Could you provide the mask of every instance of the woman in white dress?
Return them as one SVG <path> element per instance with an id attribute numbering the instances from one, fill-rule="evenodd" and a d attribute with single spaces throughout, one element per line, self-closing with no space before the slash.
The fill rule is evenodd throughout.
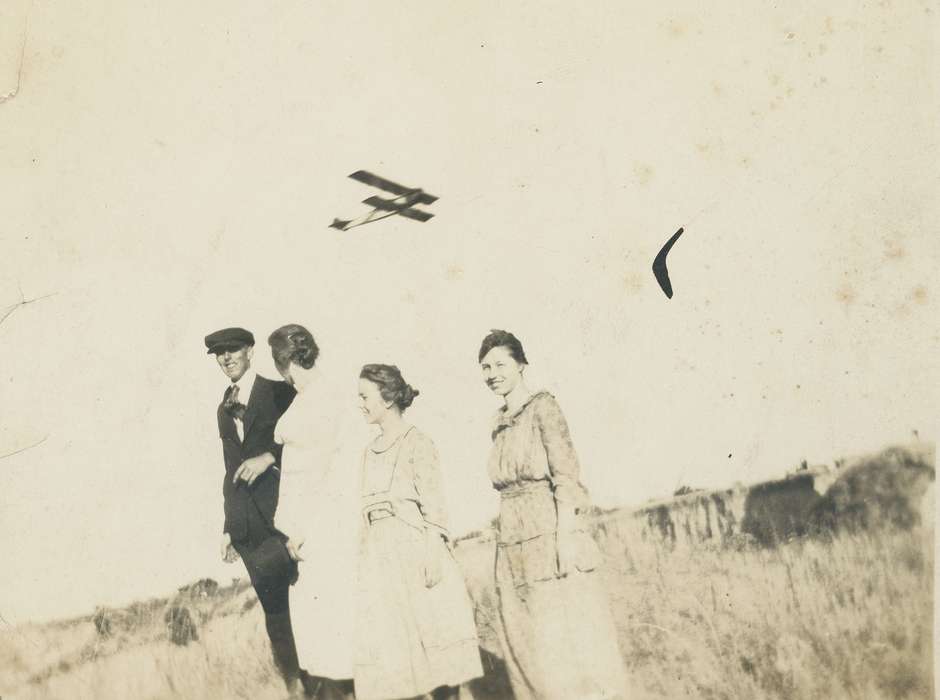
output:
<path id="1" fill-rule="evenodd" d="M 319 350 L 310 332 L 302 326 L 291 324 L 275 330 L 268 338 L 275 364 L 281 374 L 297 391 L 297 396 L 276 425 L 275 440 L 283 445 L 279 500 L 275 515 L 275 527 L 289 538 L 286 545 L 291 556 L 298 561 L 299 577 L 290 594 L 291 617 L 300 665 L 305 671 L 303 688 L 308 696 L 316 696 L 325 685 L 336 695 L 352 697 L 354 620 L 355 616 L 358 475 L 355 467 L 338 459 L 341 401 L 337 392 L 315 366 Z"/>

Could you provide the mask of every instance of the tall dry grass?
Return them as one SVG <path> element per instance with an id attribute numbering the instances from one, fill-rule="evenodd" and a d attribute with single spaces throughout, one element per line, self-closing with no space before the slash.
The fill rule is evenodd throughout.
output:
<path id="1" fill-rule="evenodd" d="M 933 529 L 904 531 L 888 530 L 847 534 L 827 540 L 799 539 L 773 549 L 719 550 L 701 547 L 673 553 L 650 547 L 634 547 L 618 554 L 617 545 L 630 540 L 615 528 L 606 535 L 613 570 L 608 572 L 614 614 L 619 626 L 620 639 L 637 698 L 836 698 L 867 699 L 933 698 Z"/>
<path id="2" fill-rule="evenodd" d="M 775 699 L 820 698 L 873 699 L 932 698 L 933 529 L 843 534 L 832 539 L 794 541 L 773 549 L 719 549 L 705 546 L 676 552 L 641 539 L 631 516 L 614 514 L 597 523 L 596 534 L 608 560 L 605 575 L 635 698 Z M 199 639 L 182 648 L 169 644 L 160 606 L 107 639 L 100 639 L 90 618 L 5 631 L 0 638 L 0 695 L 5 699 L 188 700 L 231 698 L 277 699 L 284 693 L 271 663 L 261 613 L 252 591 L 226 591 L 193 604 L 200 622 Z M 492 579 L 492 542 L 464 541 L 457 549 L 475 604 L 488 677 L 473 687 L 479 699 L 507 697 L 498 659 Z"/>

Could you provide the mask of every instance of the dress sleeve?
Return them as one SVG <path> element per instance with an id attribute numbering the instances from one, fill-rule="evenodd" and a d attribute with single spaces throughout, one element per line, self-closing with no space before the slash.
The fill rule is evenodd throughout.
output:
<path id="1" fill-rule="evenodd" d="M 587 495 L 580 481 L 580 464 L 571 439 L 567 422 L 558 403 L 552 395 L 546 395 L 538 399 L 534 407 L 536 420 L 547 457 L 556 502 L 576 508 L 586 505 Z"/>
<path id="2" fill-rule="evenodd" d="M 446 508 L 444 501 L 438 452 L 432 440 L 423 434 L 419 434 L 415 442 L 413 457 L 414 479 L 415 487 L 418 494 L 418 505 L 423 518 L 427 526 L 438 530 L 445 539 L 450 540 L 447 521 Z"/>
<path id="3" fill-rule="evenodd" d="M 281 460 L 278 503 L 274 516 L 274 527 L 295 541 L 302 541 L 307 535 L 304 529 L 304 508 L 309 506 L 307 495 L 310 489 L 312 474 L 311 464 L 306 464 L 307 460 L 297 459 L 299 451 L 287 449 L 284 453 L 285 459 Z M 285 414 L 280 421 L 275 432 L 275 441 L 280 444 L 289 446 L 291 442 L 289 433 L 285 435 L 284 423 L 289 414 Z"/>

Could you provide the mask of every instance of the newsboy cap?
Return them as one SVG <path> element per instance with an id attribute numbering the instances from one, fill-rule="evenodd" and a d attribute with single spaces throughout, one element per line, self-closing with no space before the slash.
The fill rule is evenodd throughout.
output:
<path id="1" fill-rule="evenodd" d="M 251 332 L 241 328 L 227 328 L 211 333 L 205 337 L 205 344 L 208 350 L 206 354 L 213 354 L 227 350 L 237 349 L 246 346 L 253 346 L 255 341 Z"/>

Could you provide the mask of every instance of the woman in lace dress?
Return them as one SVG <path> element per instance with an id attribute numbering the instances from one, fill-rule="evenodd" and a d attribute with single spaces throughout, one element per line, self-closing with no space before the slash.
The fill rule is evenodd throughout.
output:
<path id="1" fill-rule="evenodd" d="M 597 571 L 601 554 L 581 523 L 581 514 L 588 503 L 587 494 L 579 479 L 579 464 L 564 416 L 555 398 L 546 391 L 531 392 L 522 377 L 528 363 L 521 342 L 511 333 L 495 330 L 484 339 L 478 355 L 486 385 L 504 401 L 494 423 L 488 473 L 500 497 L 500 507 L 495 572 L 501 622 L 500 633 L 513 692 L 517 700 L 622 699 L 626 697 L 625 674 L 606 594 Z"/>
<path id="2" fill-rule="evenodd" d="M 360 378 L 360 405 L 367 422 L 379 426 L 380 434 L 365 451 L 362 470 L 358 614 L 356 637 L 355 689 L 358 700 L 379 700 L 414 697 L 432 693 L 435 700 L 457 697 L 459 685 L 483 675 L 471 602 L 462 575 L 450 549 L 437 451 L 429 437 L 403 419 L 402 413 L 419 393 L 405 382 L 396 366 L 365 365 Z"/>

